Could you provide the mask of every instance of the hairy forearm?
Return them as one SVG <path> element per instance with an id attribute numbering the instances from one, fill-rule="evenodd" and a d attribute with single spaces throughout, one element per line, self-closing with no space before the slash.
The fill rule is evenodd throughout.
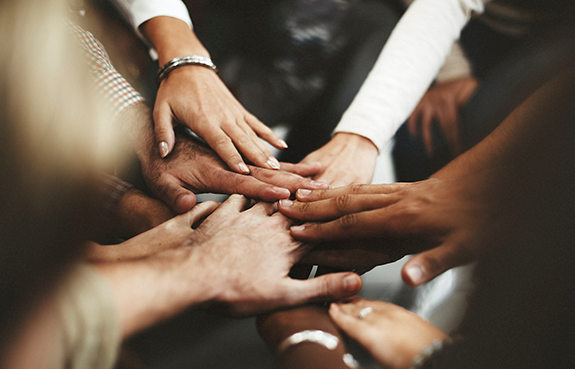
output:
<path id="1" fill-rule="evenodd" d="M 147 157 L 154 147 L 153 124 L 151 109 L 147 104 L 142 102 L 133 105 L 124 110 L 117 118 L 120 125 L 122 134 L 125 139 L 125 149 L 132 153 L 135 153 L 138 159 L 142 160 Z"/>
<path id="2" fill-rule="evenodd" d="M 210 56 L 208 52 L 198 39 L 195 34 L 186 23 L 181 20 L 171 17 L 161 16 L 150 19 L 140 26 L 140 30 L 145 37 L 152 43 L 158 53 L 159 59 L 159 64 L 163 65 L 173 58 L 186 55 L 199 55 L 208 57 Z"/>

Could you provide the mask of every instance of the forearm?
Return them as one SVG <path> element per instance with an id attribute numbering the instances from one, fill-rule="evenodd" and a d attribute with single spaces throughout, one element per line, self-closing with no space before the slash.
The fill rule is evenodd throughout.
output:
<path id="1" fill-rule="evenodd" d="M 201 43 L 189 25 L 179 19 L 171 17 L 161 16 L 150 19 L 140 26 L 140 31 L 154 47 L 158 53 L 160 66 L 165 64 L 170 60 L 176 57 L 188 55 L 199 55 L 209 57 L 209 53 Z"/>
<path id="2" fill-rule="evenodd" d="M 95 268 L 108 280 L 115 295 L 117 308 L 122 328 L 122 337 L 125 338 L 164 319 L 174 315 L 188 307 L 196 306 L 208 300 L 211 296 L 212 290 L 202 271 L 202 267 L 198 264 L 190 268 L 186 262 L 176 262 L 186 258 L 186 248 L 166 251 L 149 258 L 128 262 L 104 263 L 94 264 Z"/>

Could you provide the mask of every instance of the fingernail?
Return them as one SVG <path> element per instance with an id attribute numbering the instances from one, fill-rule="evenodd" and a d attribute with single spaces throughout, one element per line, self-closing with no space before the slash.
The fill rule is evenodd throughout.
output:
<path id="1" fill-rule="evenodd" d="M 276 169 L 280 169 L 280 164 L 276 158 L 272 156 L 271 155 L 268 159 L 267 163 L 271 168 Z"/>
<path id="2" fill-rule="evenodd" d="M 326 183 L 324 183 L 316 181 L 312 181 L 311 184 L 312 187 L 320 189 L 326 188 L 325 189 L 329 188 L 329 185 Z"/>
<path id="3" fill-rule="evenodd" d="M 290 229 L 293 231 L 297 232 L 301 232 L 305 230 L 305 226 L 301 225 L 297 225 L 299 226 L 292 226 Z"/>
<path id="4" fill-rule="evenodd" d="M 345 277 L 343 281 L 344 283 L 344 289 L 349 292 L 355 292 L 359 289 L 360 285 L 357 276 L 354 275 L 350 275 Z"/>
<path id="5" fill-rule="evenodd" d="M 410 279 L 411 279 L 412 283 L 417 284 L 421 283 L 421 282 L 423 278 L 423 271 L 421 267 L 417 265 L 413 265 L 406 268 L 406 272 Z"/>
<path id="6" fill-rule="evenodd" d="M 239 163 L 238 166 L 241 172 L 245 173 L 249 173 L 250 172 L 246 164 L 242 163 Z"/>
<path id="7" fill-rule="evenodd" d="M 168 146 L 167 142 L 160 142 L 159 145 L 159 150 L 161 157 L 161 158 L 165 158 L 168 154 Z"/>
<path id="8" fill-rule="evenodd" d="M 291 194 L 289 190 L 284 188 L 276 187 L 274 187 L 274 191 L 278 193 L 278 195 L 279 195 L 283 197 L 288 198 L 290 195 Z"/>
<path id="9" fill-rule="evenodd" d="M 311 190 L 303 189 L 298 189 L 298 195 L 303 196 L 307 196 L 311 194 Z"/>
<path id="10" fill-rule="evenodd" d="M 287 199 L 283 199 L 279 201 L 279 204 L 283 207 L 289 207 L 293 205 L 293 202 L 291 200 Z"/>
<path id="11" fill-rule="evenodd" d="M 278 142 L 281 147 L 285 149 L 286 148 L 288 148 L 288 146 L 286 142 L 284 140 L 280 139 L 279 138 Z"/>
<path id="12" fill-rule="evenodd" d="M 335 312 L 340 312 L 340 309 L 338 305 L 337 304 L 332 302 L 330 305 L 329 309 Z"/>

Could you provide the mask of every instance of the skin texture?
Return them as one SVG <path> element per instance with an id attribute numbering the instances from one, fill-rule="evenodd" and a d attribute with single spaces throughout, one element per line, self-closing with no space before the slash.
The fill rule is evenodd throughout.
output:
<path id="1" fill-rule="evenodd" d="M 453 155 L 458 155 L 463 151 L 463 147 L 461 139 L 459 123 L 460 110 L 467 102 L 478 86 L 478 81 L 472 77 L 466 77 L 435 84 L 429 89 L 418 104 L 408 120 L 409 133 L 414 137 L 421 136 L 424 142 L 428 156 L 432 156 L 434 150 L 432 136 L 432 126 L 435 121 L 439 126 Z"/>
<path id="2" fill-rule="evenodd" d="M 217 208 L 219 204 L 212 201 L 208 201 L 196 205 L 188 212 L 172 218 L 153 228 L 117 245 L 102 245 L 94 243 L 89 243 L 88 253 L 87 257 L 89 261 L 95 262 L 128 260 L 146 257 L 165 250 L 176 248 L 182 245 L 193 232 L 195 227 Z"/>
<path id="3" fill-rule="evenodd" d="M 395 369 L 406 369 L 410 368 L 414 357 L 436 340 L 442 341 L 446 339 L 447 335 L 439 329 L 410 311 L 396 305 L 380 301 L 372 301 L 355 297 L 347 301 L 332 303 L 329 310 L 329 314 L 334 323 L 344 332 L 363 346 L 371 353 L 374 358 L 386 368 Z M 373 310 L 362 319 L 358 317 L 359 311 L 370 306 Z"/>
<path id="4" fill-rule="evenodd" d="M 315 180 L 320 180 L 327 183 L 332 187 L 337 187 L 355 184 L 364 184 L 371 183 L 373 176 L 378 153 L 377 147 L 367 138 L 354 134 L 341 132 L 336 134 L 326 145 L 306 156 L 301 162 L 306 164 L 317 162 L 321 163 L 322 170 L 312 178 Z"/>
<path id="5" fill-rule="evenodd" d="M 249 207 L 251 201 L 240 195 L 233 195 L 221 205 L 179 246 L 136 260 L 95 264 L 109 282 L 116 296 L 124 337 L 190 307 L 209 307 L 236 316 L 243 316 L 317 300 L 334 300 L 355 294 L 361 289 L 361 279 L 356 273 L 339 273 L 326 275 L 309 280 L 295 280 L 288 277 L 289 269 L 309 247 L 293 239 L 289 233 L 290 220 L 277 211 L 273 204 L 261 203 Z M 154 233 L 147 233 L 151 242 L 155 242 Z M 140 242 L 147 242 L 144 236 Z"/>
<path id="6" fill-rule="evenodd" d="M 171 153 L 175 144 L 174 124 L 184 124 L 205 140 L 209 145 L 233 171 L 245 174 L 251 172 L 241 155 L 257 166 L 270 169 L 279 169 L 280 165 L 261 141 L 260 137 L 279 149 L 287 148 L 287 144 L 276 136 L 269 128 L 246 110 L 236 99 L 213 70 L 201 66 L 191 65 L 178 68 L 170 73 L 160 84 L 154 108 L 155 127 L 154 131 L 156 147 L 160 155 L 164 157 Z M 163 65 L 173 58 L 188 55 L 199 55 L 209 57 L 209 54 L 186 23 L 176 18 L 159 16 L 151 19 L 143 24 L 140 28 L 142 32 L 155 47 L 159 56 L 159 64 Z"/>
<path id="7" fill-rule="evenodd" d="M 298 193 L 298 202 L 280 201 L 279 210 L 287 216 L 312 223 L 292 227 L 292 236 L 306 242 L 341 240 L 353 240 L 352 245 L 359 245 L 367 255 L 361 260 L 354 260 L 359 268 L 373 267 L 383 260 L 378 260 L 377 255 L 382 259 L 387 255 L 391 261 L 407 254 L 420 253 L 407 263 L 402 272 L 403 280 L 410 285 L 416 286 L 429 280 L 452 267 L 468 263 L 488 251 L 483 245 L 480 234 L 490 207 L 492 198 L 479 186 L 480 177 L 433 180 L 403 184 L 354 186 L 324 191 L 314 191 L 305 197 Z M 495 223 L 498 215 L 492 214 L 490 221 Z"/>

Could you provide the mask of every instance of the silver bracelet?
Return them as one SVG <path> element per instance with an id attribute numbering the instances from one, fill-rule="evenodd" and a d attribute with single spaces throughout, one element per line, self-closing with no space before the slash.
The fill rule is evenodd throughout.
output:
<path id="1" fill-rule="evenodd" d="M 296 345 L 303 342 L 310 342 L 317 343 L 325 347 L 330 350 L 334 350 L 338 346 L 339 342 L 338 337 L 326 332 L 319 330 L 306 330 L 299 332 L 295 333 L 288 337 L 278 346 L 277 351 L 278 353 L 282 353 L 286 350 L 291 346 Z"/>
<path id="2" fill-rule="evenodd" d="M 156 80 L 157 83 L 160 84 L 162 80 L 166 78 L 171 71 L 179 67 L 189 65 L 198 65 L 206 67 L 211 69 L 217 72 L 217 68 L 210 58 L 204 56 L 196 55 L 189 56 L 185 56 L 177 57 L 172 59 L 160 68 L 157 73 Z"/>

